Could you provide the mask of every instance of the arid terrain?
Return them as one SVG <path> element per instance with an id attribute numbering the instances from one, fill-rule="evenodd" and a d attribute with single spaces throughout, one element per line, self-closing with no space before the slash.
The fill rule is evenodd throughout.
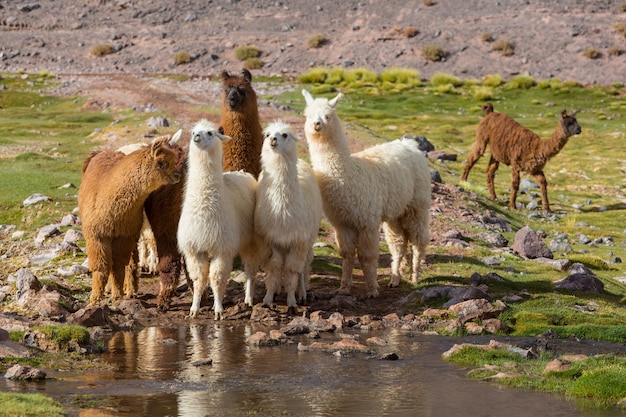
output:
<path id="1" fill-rule="evenodd" d="M 364 67 L 378 72 L 391 67 L 415 67 L 425 79 L 439 71 L 466 78 L 481 79 L 484 75 L 497 73 L 506 79 L 515 74 L 528 74 L 537 79 L 556 77 L 588 84 L 607 84 L 626 81 L 626 40 L 623 29 L 626 16 L 623 2 L 606 0 L 557 2 L 547 0 L 465 1 L 336 1 L 210 0 L 206 1 L 124 0 L 88 0 L 81 2 L 62 0 L 40 0 L 31 2 L 0 2 L 0 71 L 51 72 L 57 74 L 173 73 L 200 76 L 217 76 L 223 69 L 238 70 L 242 64 L 235 58 L 235 48 L 244 45 L 258 47 L 263 66 L 253 74 L 296 76 L 316 66 L 355 68 Z M 426 44 L 443 48 L 447 56 L 440 62 L 426 61 L 421 51 Z M 115 52 L 100 58 L 90 52 L 95 45 L 110 44 Z M 513 47 L 513 55 L 505 56 L 493 48 L 495 41 L 509 42 Z M 192 58 L 189 64 L 175 65 L 173 55 L 185 50 Z M 309 47 L 308 40 L 318 33 L 328 40 L 318 48 Z M 590 47 L 598 53 L 595 60 L 585 56 L 583 52 Z"/>

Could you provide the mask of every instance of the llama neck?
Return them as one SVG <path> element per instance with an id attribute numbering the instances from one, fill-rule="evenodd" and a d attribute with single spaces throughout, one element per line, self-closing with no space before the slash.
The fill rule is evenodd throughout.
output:
<path id="1" fill-rule="evenodd" d="M 190 152 L 189 157 L 187 187 L 206 192 L 220 192 L 223 187 L 223 171 L 221 154 L 219 158 L 211 157 L 208 153 L 195 151 L 197 152 Z"/>
<path id="2" fill-rule="evenodd" d="M 542 140 L 541 142 L 543 154 L 547 160 L 553 157 L 559 153 L 567 143 L 569 139 L 570 135 L 565 132 L 560 122 L 559 124 L 549 140 Z"/>
<path id="3" fill-rule="evenodd" d="M 297 159 L 279 157 L 277 158 L 272 158 L 264 159 L 264 165 L 263 178 L 270 186 L 273 192 L 282 199 L 289 198 L 298 187 L 298 182 Z"/>
<path id="4" fill-rule="evenodd" d="M 309 141 L 311 160 L 312 166 L 316 171 L 334 175 L 347 172 L 351 166 L 351 155 L 347 140 L 344 133 L 341 129 L 334 129 L 334 131 L 328 131 L 323 134 L 313 133 L 313 140 Z"/>

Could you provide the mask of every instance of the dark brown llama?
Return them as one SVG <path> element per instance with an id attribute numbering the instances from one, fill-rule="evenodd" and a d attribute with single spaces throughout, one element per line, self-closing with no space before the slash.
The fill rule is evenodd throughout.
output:
<path id="1" fill-rule="evenodd" d="M 542 207 L 545 212 L 550 212 L 547 190 L 547 183 L 543 170 L 548 160 L 558 154 L 567 143 L 571 136 L 580 134 L 582 130 L 575 117 L 576 111 L 569 115 L 563 109 L 557 127 L 551 138 L 547 140 L 543 140 L 535 133 L 524 127 L 508 116 L 494 111 L 492 103 L 485 103 L 482 108 L 485 114 L 478 127 L 474 145 L 469 155 L 462 175 L 461 180 L 466 181 L 471 169 L 484 153 L 489 144 L 491 155 L 487 170 L 487 181 L 490 195 L 492 199 L 496 199 L 494 184 L 495 173 L 501 163 L 511 166 L 512 176 L 509 204 L 510 209 L 516 209 L 516 196 L 519 188 L 521 172 L 526 172 L 534 176 L 541 187 Z"/>
<path id="2" fill-rule="evenodd" d="M 263 133 L 259 118 L 256 92 L 251 86 L 252 74 L 245 68 L 240 76 L 230 74 L 224 70 L 222 74 L 223 83 L 221 113 L 221 124 L 225 134 L 233 139 L 223 144 L 224 162 L 224 171 L 237 171 L 242 170 L 250 173 L 257 178 L 261 170 L 260 158 L 263 142 Z"/>

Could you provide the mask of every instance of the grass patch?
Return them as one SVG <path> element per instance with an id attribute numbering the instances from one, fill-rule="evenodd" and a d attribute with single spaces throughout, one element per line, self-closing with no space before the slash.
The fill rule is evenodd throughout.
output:
<path id="1" fill-rule="evenodd" d="M 49 417 L 61 417 L 67 415 L 61 405 L 49 397 L 38 393 L 27 394 L 0 392 L 0 403 L 3 405 L 0 408 L 0 416 L 5 417 L 13 416 L 34 417 L 46 416 Z"/>
<path id="2" fill-rule="evenodd" d="M 256 47 L 247 45 L 238 46 L 235 50 L 235 55 L 237 59 L 241 61 L 245 61 L 249 59 L 258 58 L 260 55 L 260 50 Z"/>
<path id="3" fill-rule="evenodd" d="M 481 379 L 490 377 L 500 372 L 512 372 L 517 376 L 510 378 L 494 379 L 497 383 L 513 387 L 526 389 L 530 388 L 540 391 L 565 395 L 569 398 L 584 399 L 586 407 L 605 408 L 615 406 L 622 398 L 626 397 L 626 359 L 609 355 L 596 356 L 577 361 L 570 362 L 570 368 L 560 372 L 543 372 L 547 364 L 554 358 L 547 356 L 541 356 L 536 359 L 526 359 L 517 354 L 500 349 L 489 350 L 471 346 L 466 346 L 448 357 L 447 360 L 465 366 L 475 368 L 468 371 L 468 376 Z"/>

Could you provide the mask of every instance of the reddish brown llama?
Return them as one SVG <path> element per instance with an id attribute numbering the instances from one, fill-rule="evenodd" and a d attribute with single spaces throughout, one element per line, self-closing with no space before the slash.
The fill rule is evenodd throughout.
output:
<path id="1" fill-rule="evenodd" d="M 159 139 L 152 144 L 128 155 L 113 151 L 92 152 L 85 160 L 82 171 L 82 179 L 78 194 L 79 209 L 90 267 L 92 271 L 92 290 L 90 298 L 90 305 L 97 305 L 102 299 L 107 279 L 111 284 L 111 299 L 115 301 L 121 299 L 126 269 L 136 248 L 143 219 L 143 205 L 149 195 L 163 185 L 177 183 L 181 177 L 179 160 L 180 154 L 169 146 L 166 139 Z"/>
<path id="2" fill-rule="evenodd" d="M 245 68 L 240 76 L 230 74 L 226 71 L 222 72 L 223 85 L 221 111 L 221 124 L 225 134 L 233 139 L 223 144 L 224 160 L 224 171 L 237 171 L 242 170 L 258 177 L 261 170 L 260 158 L 263 142 L 263 133 L 259 118 L 256 94 L 251 84 L 252 74 Z"/>
<path id="3" fill-rule="evenodd" d="M 548 160 L 558 154 L 567 143 L 571 136 L 580 134 L 582 130 L 575 117 L 576 111 L 569 115 L 563 109 L 556 129 L 549 140 L 542 140 L 538 135 L 518 123 L 508 116 L 494 111 L 492 103 L 486 103 L 482 108 L 485 114 L 477 129 L 476 139 L 472 150 L 469 155 L 461 177 L 461 181 L 466 181 L 471 169 L 484 153 L 489 144 L 491 155 L 487 170 L 487 181 L 490 195 L 492 199 L 496 199 L 494 180 L 500 162 L 510 166 L 512 178 L 509 202 L 510 209 L 516 209 L 516 196 L 519 188 L 521 172 L 526 172 L 534 176 L 541 188 L 542 207 L 545 212 L 551 212 L 547 193 L 547 182 L 543 170 Z"/>

